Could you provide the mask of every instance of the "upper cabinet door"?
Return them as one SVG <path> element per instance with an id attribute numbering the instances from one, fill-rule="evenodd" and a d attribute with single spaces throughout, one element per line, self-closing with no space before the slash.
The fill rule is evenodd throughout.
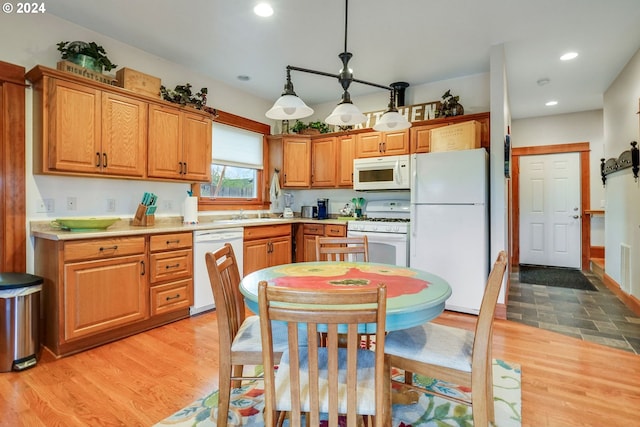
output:
<path id="1" fill-rule="evenodd" d="M 406 130 L 391 132 L 384 132 L 382 137 L 383 143 L 384 155 L 396 155 L 409 154 L 409 133 L 408 129 Z"/>
<path id="2" fill-rule="evenodd" d="M 382 132 L 371 131 L 369 132 L 357 134 L 356 139 L 356 155 L 358 158 L 371 157 L 377 157 L 382 155 Z"/>
<path id="3" fill-rule="evenodd" d="M 193 182 L 198 181 L 209 181 L 211 176 L 211 120 L 198 114 L 193 114 L 176 109 L 150 104 L 149 109 L 148 176 L 156 178 L 169 178 Z"/>
<path id="4" fill-rule="evenodd" d="M 341 187 L 353 187 L 353 160 L 356 154 L 356 139 L 354 135 L 347 135 L 339 138 L 338 143 L 338 162 L 337 185 Z"/>
<path id="5" fill-rule="evenodd" d="M 145 173 L 147 140 L 147 116 L 148 104 L 144 102 L 114 94 L 102 93 L 102 166 L 104 173 L 137 177 L 143 177 Z"/>
<path id="6" fill-rule="evenodd" d="M 405 154 L 409 154 L 409 134 L 408 130 L 393 132 L 381 132 L 373 131 L 358 134 L 356 142 L 356 157 L 360 158 L 386 156 Z"/>
<path id="7" fill-rule="evenodd" d="M 297 138 L 283 137 L 283 151 L 284 187 L 310 187 L 311 142 L 309 138 Z"/>
<path id="8" fill-rule="evenodd" d="M 101 94 L 99 90 L 70 82 L 51 79 L 49 83 L 48 128 L 48 147 L 47 165 L 50 170 L 89 173 L 99 172 L 101 168 Z"/>
<path id="9" fill-rule="evenodd" d="M 196 181 L 205 181 L 209 182 L 211 180 L 212 144 L 212 124 L 210 120 L 198 115 L 184 113 L 183 124 L 183 178 Z"/>
<path id="10" fill-rule="evenodd" d="M 148 156 L 148 164 L 147 173 L 149 177 L 162 178 L 180 178 L 182 155 L 182 147 L 180 142 L 182 135 L 182 129 L 183 123 L 180 111 L 175 109 L 151 104 L 149 108 Z"/>
<path id="11" fill-rule="evenodd" d="M 336 187 L 336 168 L 337 162 L 336 137 L 325 137 L 311 140 L 312 154 L 311 187 Z"/>

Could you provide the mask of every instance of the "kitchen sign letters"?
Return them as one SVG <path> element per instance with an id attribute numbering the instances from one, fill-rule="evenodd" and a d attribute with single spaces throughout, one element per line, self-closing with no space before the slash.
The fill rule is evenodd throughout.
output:
<path id="1" fill-rule="evenodd" d="M 436 118 L 435 115 L 440 106 L 440 101 L 433 101 L 425 103 L 407 106 L 397 107 L 398 112 L 405 117 L 410 122 L 428 120 Z M 387 110 L 363 113 L 368 118 L 364 123 L 354 126 L 355 129 L 371 128 L 375 125 L 376 121 L 380 119 Z"/>

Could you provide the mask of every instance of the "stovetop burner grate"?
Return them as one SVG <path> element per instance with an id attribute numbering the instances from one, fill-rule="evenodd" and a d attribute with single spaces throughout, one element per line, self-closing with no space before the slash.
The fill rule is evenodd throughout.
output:
<path id="1" fill-rule="evenodd" d="M 356 221 L 361 221 L 380 222 L 408 222 L 411 220 L 408 218 L 369 218 L 361 217 L 356 219 Z"/>

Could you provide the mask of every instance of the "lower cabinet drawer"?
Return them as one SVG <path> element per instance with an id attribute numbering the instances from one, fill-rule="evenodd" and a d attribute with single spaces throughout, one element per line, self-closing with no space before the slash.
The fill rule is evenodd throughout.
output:
<path id="1" fill-rule="evenodd" d="M 187 279 L 156 286 L 150 288 L 151 316 L 165 313 L 181 309 L 187 308 L 193 304 L 193 279 Z"/>
<path id="2" fill-rule="evenodd" d="M 151 254 L 150 259 L 150 283 L 156 283 L 169 280 L 190 277 L 193 273 L 193 268 L 192 249 L 187 250 L 180 250 L 163 252 Z"/>

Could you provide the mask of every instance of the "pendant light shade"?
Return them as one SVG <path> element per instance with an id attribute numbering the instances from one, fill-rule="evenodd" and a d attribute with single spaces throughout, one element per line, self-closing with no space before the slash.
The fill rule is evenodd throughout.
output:
<path id="1" fill-rule="evenodd" d="M 285 94 L 280 97 L 274 104 L 273 107 L 266 112 L 266 117 L 277 120 L 292 120 L 311 116 L 314 112 L 314 110 L 306 105 L 299 97 L 294 94 L 293 95 Z"/>
<path id="2" fill-rule="evenodd" d="M 350 102 L 344 102 L 337 105 L 333 112 L 324 120 L 328 124 L 342 126 L 351 126 L 363 123 L 367 120 L 366 116 L 354 105 Z"/>
<path id="3" fill-rule="evenodd" d="M 373 128 L 374 130 L 379 131 L 388 131 L 403 130 L 411 127 L 411 123 L 407 121 L 405 117 L 396 111 L 387 111 L 376 123 Z"/>
<path id="4" fill-rule="evenodd" d="M 397 110 L 395 105 L 396 93 L 396 88 L 394 87 L 390 94 L 389 108 L 376 123 L 373 128 L 375 131 L 388 131 L 403 130 L 411 127 L 411 123 L 402 115 Z"/>

